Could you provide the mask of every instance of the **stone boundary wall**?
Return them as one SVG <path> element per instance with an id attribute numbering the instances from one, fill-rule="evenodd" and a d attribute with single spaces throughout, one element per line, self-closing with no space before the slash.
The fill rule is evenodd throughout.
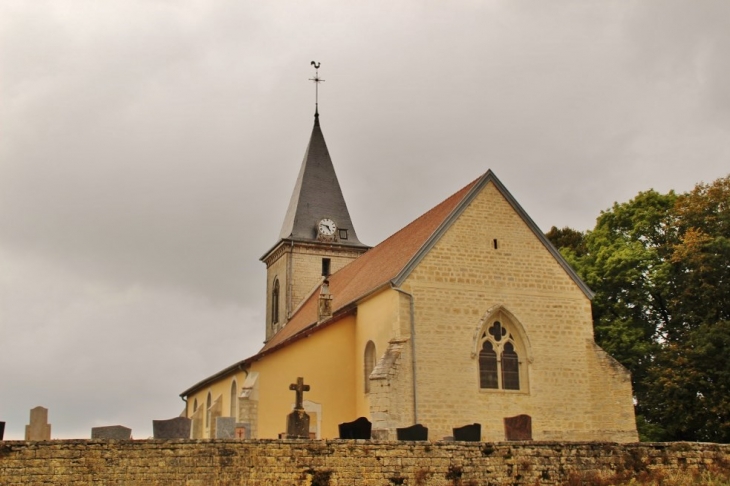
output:
<path id="1" fill-rule="evenodd" d="M 254 440 L 245 441 L 235 440 L 58 440 L 54 441 L 0 441 L 0 485 L 155 485 L 159 486 L 276 485 L 441 486 L 596 484 L 600 478 L 634 477 L 649 474 L 671 474 L 680 471 L 730 471 L 730 445 L 687 443 L 644 443 L 624 444 L 587 442 L 577 443 L 555 442 L 488 443 L 440 442 L 417 442 Z"/>

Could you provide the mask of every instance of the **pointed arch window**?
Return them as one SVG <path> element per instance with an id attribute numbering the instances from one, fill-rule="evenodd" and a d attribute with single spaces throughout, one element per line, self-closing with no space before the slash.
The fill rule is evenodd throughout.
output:
<path id="1" fill-rule="evenodd" d="M 498 381 L 498 373 L 497 356 L 492 343 L 488 340 L 483 343 L 482 348 L 479 354 L 480 384 L 480 388 L 495 389 L 499 388 Z"/>
<path id="2" fill-rule="evenodd" d="M 368 341 L 365 348 L 364 357 L 364 392 L 369 394 L 370 390 L 370 380 L 369 378 L 375 366 L 376 351 L 374 343 L 372 341 Z"/>
<path id="3" fill-rule="evenodd" d="M 208 392 L 206 401 L 205 426 L 207 428 L 209 428 L 211 424 L 211 415 L 212 399 L 211 392 Z"/>
<path id="4" fill-rule="evenodd" d="M 230 397 L 230 412 L 229 416 L 232 417 L 237 418 L 237 404 L 238 400 L 237 391 L 237 383 L 235 377 L 231 384 Z"/>
<path id="5" fill-rule="evenodd" d="M 520 390 L 520 383 L 521 361 L 516 340 L 514 334 L 497 319 L 482 333 L 480 340 L 479 363 L 479 373 L 480 389 Z"/>
<path id="6" fill-rule="evenodd" d="M 279 303 L 280 287 L 278 278 L 275 278 L 273 285 L 271 304 L 272 305 L 271 312 L 271 321 L 272 325 L 279 323 Z"/>

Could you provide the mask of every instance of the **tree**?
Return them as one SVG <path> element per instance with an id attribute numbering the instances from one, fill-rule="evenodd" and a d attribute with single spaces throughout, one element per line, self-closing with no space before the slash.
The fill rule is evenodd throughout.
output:
<path id="1" fill-rule="evenodd" d="M 648 437 L 654 440 L 678 440 L 720 442 L 730 442 L 730 320 L 710 323 L 702 323 L 682 340 L 665 344 L 647 373 L 645 390 L 641 406 L 647 425 L 655 424 L 654 431 L 658 436 Z"/>
<path id="2" fill-rule="evenodd" d="M 686 194 L 661 194 L 652 190 L 640 193 L 628 203 L 617 204 L 601 214 L 594 229 L 584 234 L 568 228 L 552 228 L 548 236 L 596 294 L 593 301 L 595 340 L 631 371 L 636 402 L 637 421 L 642 440 L 702 440 L 730 442 L 730 176 L 708 184 L 700 184 Z"/>
<path id="3" fill-rule="evenodd" d="M 667 435 L 674 440 L 694 440 L 730 442 L 730 176 L 708 184 L 699 184 L 690 192 L 679 196 L 673 209 L 676 235 L 671 254 L 673 292 L 670 305 L 674 312 L 671 330 L 647 376 L 647 395 L 643 406 L 646 416 L 657 423 L 662 423 Z"/>

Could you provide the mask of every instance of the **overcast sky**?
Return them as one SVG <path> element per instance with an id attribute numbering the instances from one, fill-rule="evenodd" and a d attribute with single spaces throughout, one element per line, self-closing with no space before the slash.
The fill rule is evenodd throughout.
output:
<path id="1" fill-rule="evenodd" d="M 258 351 L 263 341 L 265 266 L 258 260 L 276 241 L 312 127 L 314 107 L 313 60 L 321 62 L 320 110 L 322 126 L 359 238 L 374 245 L 491 168 L 544 231 L 554 225 L 590 229 L 601 211 L 646 189 L 686 191 L 699 181 L 709 182 L 730 173 L 730 1 L 702 1 L 352 1 L 144 0 L 134 1 L 0 0 L 0 420 L 7 422 L 5 439 L 22 439 L 32 406 L 48 407 L 53 438 L 89 438 L 91 427 L 119 424 L 132 428 L 135 439 L 152 435 L 152 420 L 176 417 L 184 407 L 178 393 L 207 376 Z"/>

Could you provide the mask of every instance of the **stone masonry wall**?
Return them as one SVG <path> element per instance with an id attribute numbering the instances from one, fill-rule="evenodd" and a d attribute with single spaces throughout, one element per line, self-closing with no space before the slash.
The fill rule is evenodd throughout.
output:
<path id="1" fill-rule="evenodd" d="M 629 373 L 618 364 L 612 366 L 602 350 L 593 344 L 591 302 L 495 186 L 488 183 L 419 263 L 401 287 L 415 296 L 416 360 L 418 420 L 437 438 L 450 435 L 452 427 L 475 422 L 482 424 L 483 438 L 490 441 L 505 440 L 503 418 L 524 414 L 532 416 L 532 438 L 536 440 L 568 440 L 633 442 L 637 440 Z M 479 388 L 479 338 L 497 319 L 514 335 L 521 370 L 519 390 Z M 502 315 L 492 313 L 502 308 Z"/>
<path id="2" fill-rule="evenodd" d="M 330 272 L 334 273 L 351 262 L 363 252 L 348 249 L 308 246 L 294 246 L 292 257 L 292 312 L 311 294 L 312 290 L 320 284 L 322 280 L 321 272 L 322 268 L 322 259 L 327 258 L 331 259 Z"/>
<path id="3" fill-rule="evenodd" d="M 624 478 L 660 472 L 669 474 L 684 470 L 702 471 L 709 469 L 727 472 L 730 465 L 730 445 L 683 443 L 656 444 L 576 443 L 541 442 L 511 443 L 324 441 L 149 440 L 135 441 L 70 440 L 66 441 L 16 441 L 0 442 L 0 483 L 8 486 L 52 484 L 77 486 L 94 484 L 113 485 L 201 486 L 218 485 L 333 485 L 383 486 L 396 485 L 439 486 L 454 485 L 522 485 L 595 484 L 597 478 Z"/>

